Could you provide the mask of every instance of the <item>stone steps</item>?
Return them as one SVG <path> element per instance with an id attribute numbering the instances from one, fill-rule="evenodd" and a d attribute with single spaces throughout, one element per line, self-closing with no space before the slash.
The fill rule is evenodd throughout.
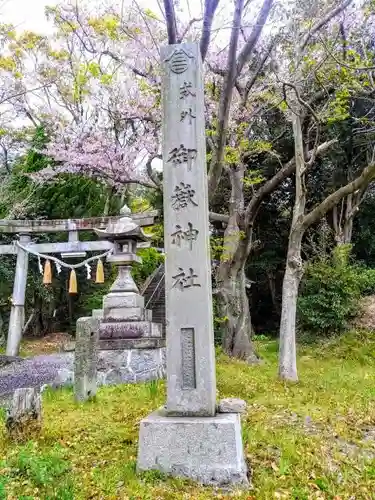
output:
<path id="1" fill-rule="evenodd" d="M 153 321 L 162 325 L 163 327 L 163 334 L 165 334 L 165 324 L 166 320 L 165 307 L 165 284 L 164 273 L 165 271 L 164 264 L 161 264 L 147 280 L 141 292 L 145 300 L 145 307 L 152 310 L 153 317 Z"/>

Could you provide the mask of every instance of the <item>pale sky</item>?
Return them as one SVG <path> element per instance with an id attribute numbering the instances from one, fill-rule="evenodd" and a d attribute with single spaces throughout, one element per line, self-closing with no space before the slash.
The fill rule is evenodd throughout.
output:
<path id="1" fill-rule="evenodd" d="M 0 22 L 13 24 L 17 27 L 17 31 L 29 30 L 46 33 L 51 30 L 52 23 L 50 23 L 45 19 L 44 10 L 46 6 L 50 6 L 59 3 L 59 0 L 0 0 Z M 140 0 L 139 3 L 145 5 L 150 8 L 159 13 L 159 11 L 156 0 Z M 93 3 L 101 1 L 99 0 L 91 0 Z M 194 2 L 198 0 L 191 0 Z"/>
<path id="2" fill-rule="evenodd" d="M 47 33 L 52 30 L 52 24 L 45 19 L 44 10 L 47 5 L 56 5 L 60 0 L 0 0 L 0 22 L 5 23 L 9 23 L 15 25 L 18 31 L 28 30 L 43 33 Z M 187 0 L 179 2 L 179 6 L 176 10 L 178 16 L 183 19 L 189 19 L 202 16 L 202 10 L 203 0 Z M 140 5 L 149 8 L 160 16 L 159 5 L 164 3 L 159 0 L 138 0 Z M 219 14 L 223 15 L 232 4 L 232 0 L 224 0 L 218 10 L 216 17 L 217 19 Z M 105 0 L 90 0 L 91 5 L 106 3 Z M 228 21 L 228 17 L 224 15 L 225 20 L 224 25 Z"/>
<path id="3" fill-rule="evenodd" d="M 45 18 L 44 14 L 44 10 L 47 5 L 53 5 L 58 2 L 55 0 L 5 0 L 5 3 L 0 10 L 1 22 L 14 24 L 20 31 L 27 30 L 41 31 L 46 32 L 48 28 L 48 23 Z"/>

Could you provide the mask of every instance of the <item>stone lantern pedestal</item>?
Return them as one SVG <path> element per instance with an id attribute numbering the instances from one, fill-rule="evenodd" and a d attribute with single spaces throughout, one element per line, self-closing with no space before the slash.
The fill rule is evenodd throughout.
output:
<path id="1" fill-rule="evenodd" d="M 103 316 L 100 323 L 99 332 L 99 349 L 111 350 L 126 349 L 148 349 L 165 347 L 165 341 L 162 337 L 162 325 L 152 322 L 152 311 L 145 308 L 144 299 L 140 294 L 138 288 L 133 279 L 131 273 L 132 266 L 136 263 L 141 263 L 141 258 L 136 255 L 138 243 L 148 242 L 149 238 L 144 233 L 142 229 L 129 217 L 124 217 L 105 230 L 96 230 L 98 236 L 112 241 L 114 245 L 114 252 L 106 259 L 118 268 L 118 275 L 109 292 L 103 299 Z"/>
<path id="2" fill-rule="evenodd" d="M 140 294 L 131 274 L 132 266 L 142 261 L 136 254 L 138 244 L 148 242 L 148 238 L 137 224 L 126 214 L 121 219 L 111 224 L 104 230 L 95 230 L 98 236 L 113 242 L 113 253 L 106 259 L 117 267 L 118 275 L 109 292 L 103 299 L 103 309 L 93 311 L 92 317 L 82 318 L 77 322 L 74 362 L 74 377 L 67 370 L 60 376 L 65 380 L 74 379 L 76 399 L 82 401 L 95 394 L 96 386 L 145 381 L 164 377 L 166 361 L 165 346 L 162 325 L 152 321 L 152 311 L 145 308 L 144 299 Z"/>

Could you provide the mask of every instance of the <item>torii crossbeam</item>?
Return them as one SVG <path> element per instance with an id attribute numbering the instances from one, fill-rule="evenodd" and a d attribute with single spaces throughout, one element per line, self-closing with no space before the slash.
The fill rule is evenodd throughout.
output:
<path id="1" fill-rule="evenodd" d="M 111 222 L 119 220 L 122 216 L 110 217 L 74 219 L 46 220 L 0 220 L 0 233 L 18 235 L 20 243 L 25 249 L 42 254 L 76 253 L 90 251 L 104 251 L 112 249 L 113 243 L 107 240 L 99 241 L 79 241 L 79 232 L 105 228 Z M 16 267 L 13 291 L 7 343 L 6 354 L 10 356 L 17 356 L 25 322 L 25 298 L 28 268 L 28 251 L 13 243 L 0 245 L 0 255 L 17 255 Z M 30 236 L 42 233 L 55 233 L 58 232 L 68 232 L 68 241 L 56 243 L 33 243 Z M 131 214 L 131 218 L 142 227 L 153 226 L 160 212 L 155 210 L 147 212 Z"/>

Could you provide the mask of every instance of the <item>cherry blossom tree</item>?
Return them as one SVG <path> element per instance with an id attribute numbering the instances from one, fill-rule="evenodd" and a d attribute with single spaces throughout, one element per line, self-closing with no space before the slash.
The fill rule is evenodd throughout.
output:
<path id="1" fill-rule="evenodd" d="M 34 61 L 34 72 L 30 81 L 24 76 L 24 84 L 38 84 L 32 95 L 22 94 L 14 105 L 29 121 L 45 124 L 52 139 L 45 153 L 54 159 L 55 164 L 33 175 L 36 181 L 45 182 L 63 173 L 76 173 L 96 178 L 116 189 L 134 183 L 147 188 L 160 189 L 160 183 L 152 168 L 152 160 L 160 157 L 160 75 L 159 46 L 168 43 L 180 43 L 188 38 L 199 42 L 206 70 L 205 99 L 208 176 L 211 203 L 223 185 L 229 185 L 230 197 L 210 218 L 225 224 L 222 250 L 216 276 L 218 308 L 224 330 L 223 347 L 227 353 L 251 362 L 257 359 L 251 343 L 251 326 L 245 267 L 257 242 L 253 241 L 257 215 L 263 201 L 297 171 L 297 179 L 301 174 L 301 150 L 285 153 L 285 138 L 290 137 L 298 114 L 302 124 L 303 162 L 311 167 L 337 143 L 337 138 L 324 133 L 317 137 L 314 108 L 321 114 L 319 129 L 332 118 L 332 106 L 339 100 L 333 89 L 341 82 L 334 58 L 340 57 L 340 48 L 331 43 L 336 34 L 336 25 L 331 22 L 344 8 L 347 2 L 325 2 L 318 0 L 308 5 L 292 2 L 285 4 L 264 0 L 259 4 L 237 0 L 229 6 L 218 0 L 205 0 L 203 12 L 185 12 L 178 1 L 164 0 L 161 10 L 155 13 L 140 6 L 136 0 L 120 4 L 110 1 L 99 7 L 88 2 L 61 4 L 46 11 L 55 29 L 52 37 L 36 37 L 28 50 Z M 299 77 L 292 76 L 297 37 L 303 46 Z M 25 49 L 21 37 L 17 36 L 11 50 L 22 54 Z M 293 350 L 293 340 L 286 343 Z M 304 80 L 302 91 L 297 86 Z"/>

